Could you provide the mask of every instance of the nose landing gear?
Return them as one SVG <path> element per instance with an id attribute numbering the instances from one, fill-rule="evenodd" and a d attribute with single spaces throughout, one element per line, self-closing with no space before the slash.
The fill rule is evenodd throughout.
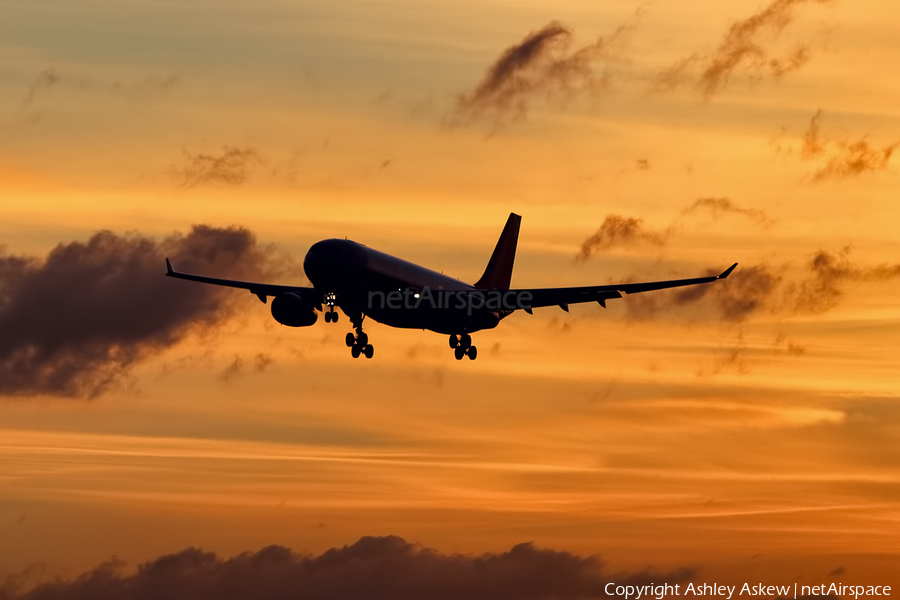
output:
<path id="1" fill-rule="evenodd" d="M 450 335 L 449 342 L 450 347 L 454 349 L 454 355 L 457 360 L 462 360 L 463 356 L 468 356 L 470 360 L 474 360 L 477 356 L 477 348 L 472 345 L 472 341 L 469 334 L 455 335 Z"/>
<path id="2" fill-rule="evenodd" d="M 339 313 L 335 312 L 334 306 L 335 308 L 336 295 L 333 293 L 329 293 L 324 296 L 325 304 L 328 308 L 328 311 L 325 312 L 324 317 L 326 322 L 332 322 L 336 323 L 338 321 Z"/>

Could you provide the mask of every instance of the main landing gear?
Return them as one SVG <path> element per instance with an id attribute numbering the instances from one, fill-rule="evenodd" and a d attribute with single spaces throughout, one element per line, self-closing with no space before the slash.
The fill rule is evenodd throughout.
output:
<path id="1" fill-rule="evenodd" d="M 358 358 L 361 354 L 370 359 L 374 353 L 374 347 L 368 343 L 368 336 L 362 330 L 362 318 L 353 321 L 356 332 L 356 334 L 351 332 L 346 335 L 345 341 L 347 346 L 350 347 L 353 358 Z"/>
<path id="2" fill-rule="evenodd" d="M 334 308 L 335 304 L 336 296 L 334 293 L 329 293 L 325 295 L 325 303 L 329 310 L 324 313 L 324 317 L 326 322 L 332 322 L 336 323 L 338 321 L 339 313 L 336 312 Z"/>
<path id="3" fill-rule="evenodd" d="M 470 335 L 466 334 L 458 335 L 453 334 L 449 338 L 449 346 L 454 349 L 456 359 L 461 361 L 464 356 L 468 356 L 471 361 L 477 358 L 477 348 L 472 345 L 472 341 Z"/>

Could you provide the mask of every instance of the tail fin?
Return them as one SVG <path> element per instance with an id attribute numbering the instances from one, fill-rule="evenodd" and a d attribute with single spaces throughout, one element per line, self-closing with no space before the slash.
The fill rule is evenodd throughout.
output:
<path id="1" fill-rule="evenodd" d="M 475 283 L 475 287 L 481 289 L 496 289 L 509 290 L 512 272 L 516 249 L 521 217 L 515 213 L 511 213 L 498 241 L 484 273 L 480 279 Z"/>

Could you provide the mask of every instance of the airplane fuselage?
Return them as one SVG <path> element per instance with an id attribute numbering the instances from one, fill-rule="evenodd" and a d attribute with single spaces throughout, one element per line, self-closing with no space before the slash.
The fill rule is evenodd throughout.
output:
<path id="1" fill-rule="evenodd" d="M 468 333 L 495 327 L 510 311 L 470 305 L 467 294 L 478 291 L 475 287 L 459 280 L 349 240 L 330 239 L 318 242 L 311 247 L 304 260 L 304 271 L 316 290 L 324 297 L 332 296 L 335 304 L 350 316 L 364 314 L 376 321 L 393 327 L 424 329 L 446 334 Z"/>

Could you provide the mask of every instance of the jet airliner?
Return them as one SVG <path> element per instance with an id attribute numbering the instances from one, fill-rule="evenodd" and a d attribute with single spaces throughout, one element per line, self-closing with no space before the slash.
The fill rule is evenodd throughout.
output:
<path id="1" fill-rule="evenodd" d="M 605 308 L 606 301 L 630 294 L 677 287 L 711 283 L 727 277 L 736 268 L 737 262 L 719 275 L 676 280 L 557 288 L 510 288 L 521 218 L 518 214 L 511 213 L 481 278 L 473 285 L 345 239 L 329 239 L 315 243 L 304 257 L 303 268 L 313 287 L 302 287 L 222 279 L 178 272 L 166 258 L 167 276 L 193 281 L 248 290 L 264 303 L 272 296 L 271 314 L 279 323 L 293 327 L 313 326 L 321 311 L 326 322 L 336 323 L 339 319 L 338 307 L 348 317 L 354 330 L 345 336 L 353 357 L 373 358 L 374 348 L 362 328 L 365 317 L 392 327 L 429 330 L 449 336 L 449 344 L 457 360 L 467 357 L 473 360 L 477 357 L 477 348 L 472 342 L 471 333 L 496 327 L 501 320 L 519 309 L 531 314 L 535 308 L 557 306 L 567 312 L 571 303 L 597 302 Z"/>

